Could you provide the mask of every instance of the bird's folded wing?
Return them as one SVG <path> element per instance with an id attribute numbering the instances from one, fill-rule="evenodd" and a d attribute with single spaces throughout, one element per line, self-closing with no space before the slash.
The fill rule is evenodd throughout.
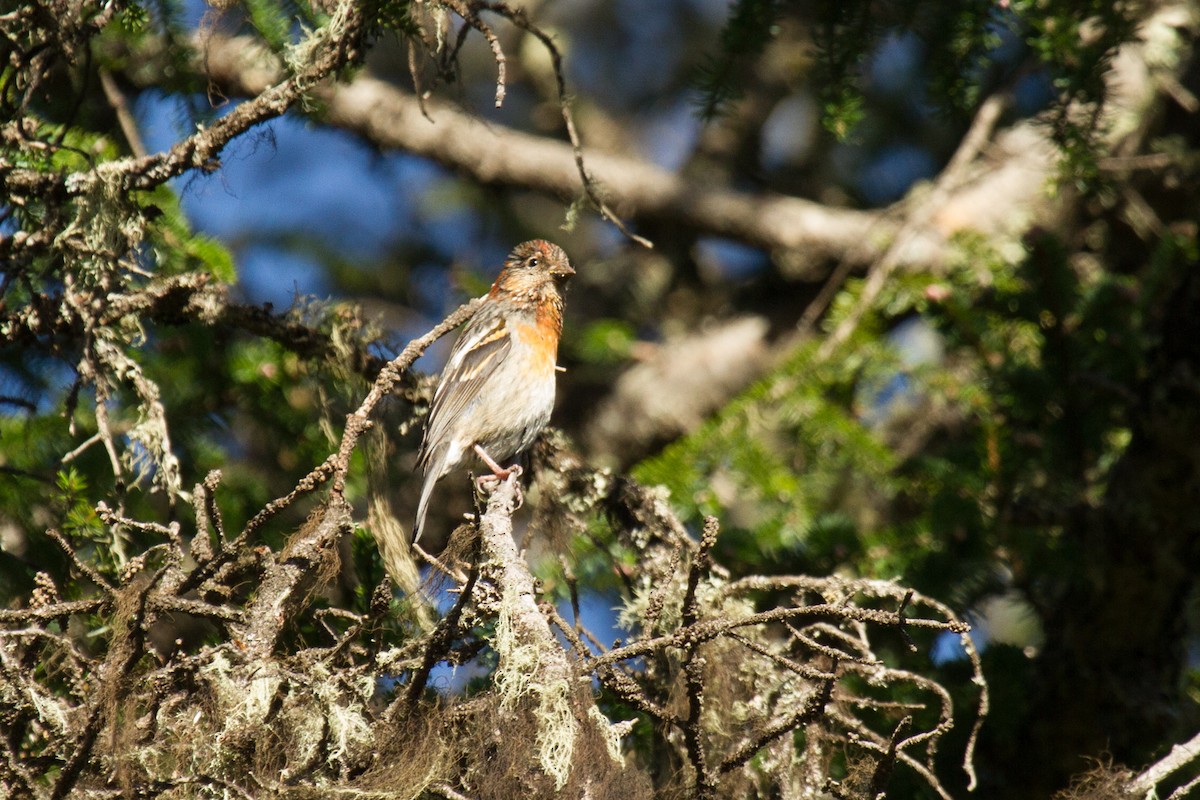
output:
<path id="1" fill-rule="evenodd" d="M 481 391 L 489 377 L 498 373 L 500 365 L 511 350 L 511 332 L 503 317 L 496 317 L 489 320 L 478 320 L 481 324 L 470 323 L 453 348 L 433 399 L 419 458 L 421 465 L 426 465 L 432 444 L 444 441 L 454 420 L 463 415 L 471 401 L 483 398 L 487 394 Z"/>

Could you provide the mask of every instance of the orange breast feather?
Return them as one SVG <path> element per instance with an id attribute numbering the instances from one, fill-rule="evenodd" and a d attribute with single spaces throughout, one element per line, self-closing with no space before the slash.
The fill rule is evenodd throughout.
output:
<path id="1" fill-rule="evenodd" d="M 516 337 L 533 351 L 534 355 L 532 367 L 541 374 L 553 373 L 556 364 L 558 336 L 556 331 L 548 325 L 535 323 L 517 323 L 514 330 Z"/>

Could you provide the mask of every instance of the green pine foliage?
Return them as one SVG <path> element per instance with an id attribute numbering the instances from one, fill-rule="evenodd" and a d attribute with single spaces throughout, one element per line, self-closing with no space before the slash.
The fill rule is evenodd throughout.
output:
<path id="1" fill-rule="evenodd" d="M 720 51 L 710 57 L 700 66 L 696 84 L 702 94 L 699 109 L 702 118 L 709 120 L 720 114 L 723 108 L 740 97 L 743 74 L 751 61 L 760 55 L 773 37 L 775 24 L 784 4 L 781 0 L 736 0 L 720 38 Z"/>
<path id="2" fill-rule="evenodd" d="M 165 275 L 204 272 L 224 284 L 236 284 L 237 276 L 232 254 L 227 248 L 213 237 L 193 231 L 179 203 L 178 195 L 168 186 L 160 185 L 147 194 L 144 211 L 155 218 L 155 224 L 147 229 L 147 246 L 153 250 L 148 255 L 160 274 Z"/>
<path id="3" fill-rule="evenodd" d="M 1089 186 L 1098 178 L 1095 164 L 1089 162 L 1097 133 L 1098 116 L 1087 111 L 1099 107 L 1105 98 L 1103 79 L 1116 49 L 1134 34 L 1134 17 L 1127 5 L 1098 2 L 1080 4 L 1063 0 L 1021 0 L 1001 6 L 986 0 L 956 0 L 950 3 L 927 3 L 916 0 L 901 0 L 880 4 L 839 2 L 831 0 L 805 5 L 774 0 L 740 0 L 732 9 L 715 53 L 705 63 L 696 79 L 701 117 L 711 119 L 742 96 L 743 75 L 750 71 L 788 18 L 795 17 L 811 30 L 811 40 L 802 44 L 813 49 L 813 75 L 795 77 L 799 80 L 811 79 L 823 94 L 825 126 L 841 139 L 850 136 L 865 113 L 864 67 L 885 36 L 905 31 L 916 35 L 922 43 L 928 94 L 920 99 L 958 117 L 969 114 L 994 90 L 1008 88 L 1015 79 L 1035 69 L 1047 70 L 1059 99 L 1050 117 L 1064 155 L 1064 175 L 1073 182 Z M 1028 54 L 1019 63 L 1000 67 L 989 61 L 1005 31 L 1017 34 Z"/>
<path id="4" fill-rule="evenodd" d="M 601 319 L 593 322 L 576 337 L 574 352 L 587 364 L 614 364 L 622 362 L 629 357 L 632 347 L 636 340 L 636 333 L 632 324 L 626 321 L 617 319 Z"/>
<path id="5" fill-rule="evenodd" d="M 987 249 L 982 241 L 961 240 L 961 261 L 942 278 L 926 275 L 896 275 L 840 351 L 821 359 L 814 344 L 802 348 L 782 367 L 738 398 L 708 424 L 635 468 L 638 480 L 669 487 L 674 506 L 694 525 L 709 513 L 723 518 L 732 529 L 725 541 L 748 571 L 764 569 L 782 552 L 816 572 L 840 566 L 870 577 L 897 577 L 953 594 L 968 585 L 982 591 L 999 569 L 1044 562 L 1057 548 L 1053 530 L 1074 496 L 1096 497 L 1125 441 L 1129 397 L 1110 388 L 1132 384 L 1149 342 L 1138 334 L 1138 316 L 1158 301 L 1138 293 L 1133 277 L 1077 270 L 1058 241 L 1046 236 L 1012 259 Z M 944 340 L 946 357 L 939 363 L 906 368 L 884 335 L 895 323 L 916 315 L 935 328 Z M 883 383 L 901 374 L 909 382 L 906 403 L 896 403 L 883 423 L 871 421 Z M 836 301 L 826 324 L 836 328 L 858 301 L 863 283 L 851 281 Z M 934 443 L 910 456 L 907 437 L 929 418 L 937 428 L 922 434 Z"/>

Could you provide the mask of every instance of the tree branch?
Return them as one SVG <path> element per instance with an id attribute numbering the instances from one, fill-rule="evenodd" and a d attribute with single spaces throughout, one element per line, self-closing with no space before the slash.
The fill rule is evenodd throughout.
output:
<path id="1" fill-rule="evenodd" d="M 647 162 L 629 157 L 585 151 L 583 157 L 589 172 L 603 188 L 615 214 L 636 219 L 673 221 L 709 234 L 724 236 L 773 250 L 804 250 L 808 259 L 843 258 L 852 253 L 867 262 L 880 251 L 896 225 L 879 213 L 827 207 L 811 201 L 775 195 L 756 195 L 697 184 Z M 344 85 L 327 85 L 315 90 L 323 105 L 325 122 L 353 131 L 380 146 L 421 155 L 464 174 L 482 185 L 533 189 L 571 202 L 584 191 L 573 147 L 567 143 L 525 133 L 478 118 L 435 101 L 421 100 L 365 73 Z M 209 78 L 228 95 L 256 96 L 278 80 L 281 65 L 253 38 L 212 36 L 200 43 Z"/>
<path id="2" fill-rule="evenodd" d="M 1184 743 L 1175 745 L 1165 757 L 1149 767 L 1131 781 L 1128 787 L 1129 792 L 1136 796 L 1146 796 L 1154 790 L 1158 784 L 1188 764 L 1200 758 L 1200 732 Z"/>

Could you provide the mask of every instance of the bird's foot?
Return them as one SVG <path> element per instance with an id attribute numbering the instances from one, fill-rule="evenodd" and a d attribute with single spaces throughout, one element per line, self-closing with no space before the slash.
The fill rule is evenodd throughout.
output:
<path id="1" fill-rule="evenodd" d="M 490 494 L 503 482 L 509 483 L 514 487 L 516 502 L 515 510 L 521 508 L 524 502 L 523 493 L 519 479 L 523 473 L 523 469 L 518 463 L 506 468 L 500 468 L 496 465 L 493 474 L 485 474 L 475 478 L 476 487 L 481 492 Z"/>
<path id="2" fill-rule="evenodd" d="M 523 469 L 520 465 L 514 464 L 508 468 L 509 475 L 505 480 L 511 483 L 515 492 L 515 503 L 514 511 L 521 508 L 524 502 L 523 491 L 519 479 L 523 473 Z"/>

